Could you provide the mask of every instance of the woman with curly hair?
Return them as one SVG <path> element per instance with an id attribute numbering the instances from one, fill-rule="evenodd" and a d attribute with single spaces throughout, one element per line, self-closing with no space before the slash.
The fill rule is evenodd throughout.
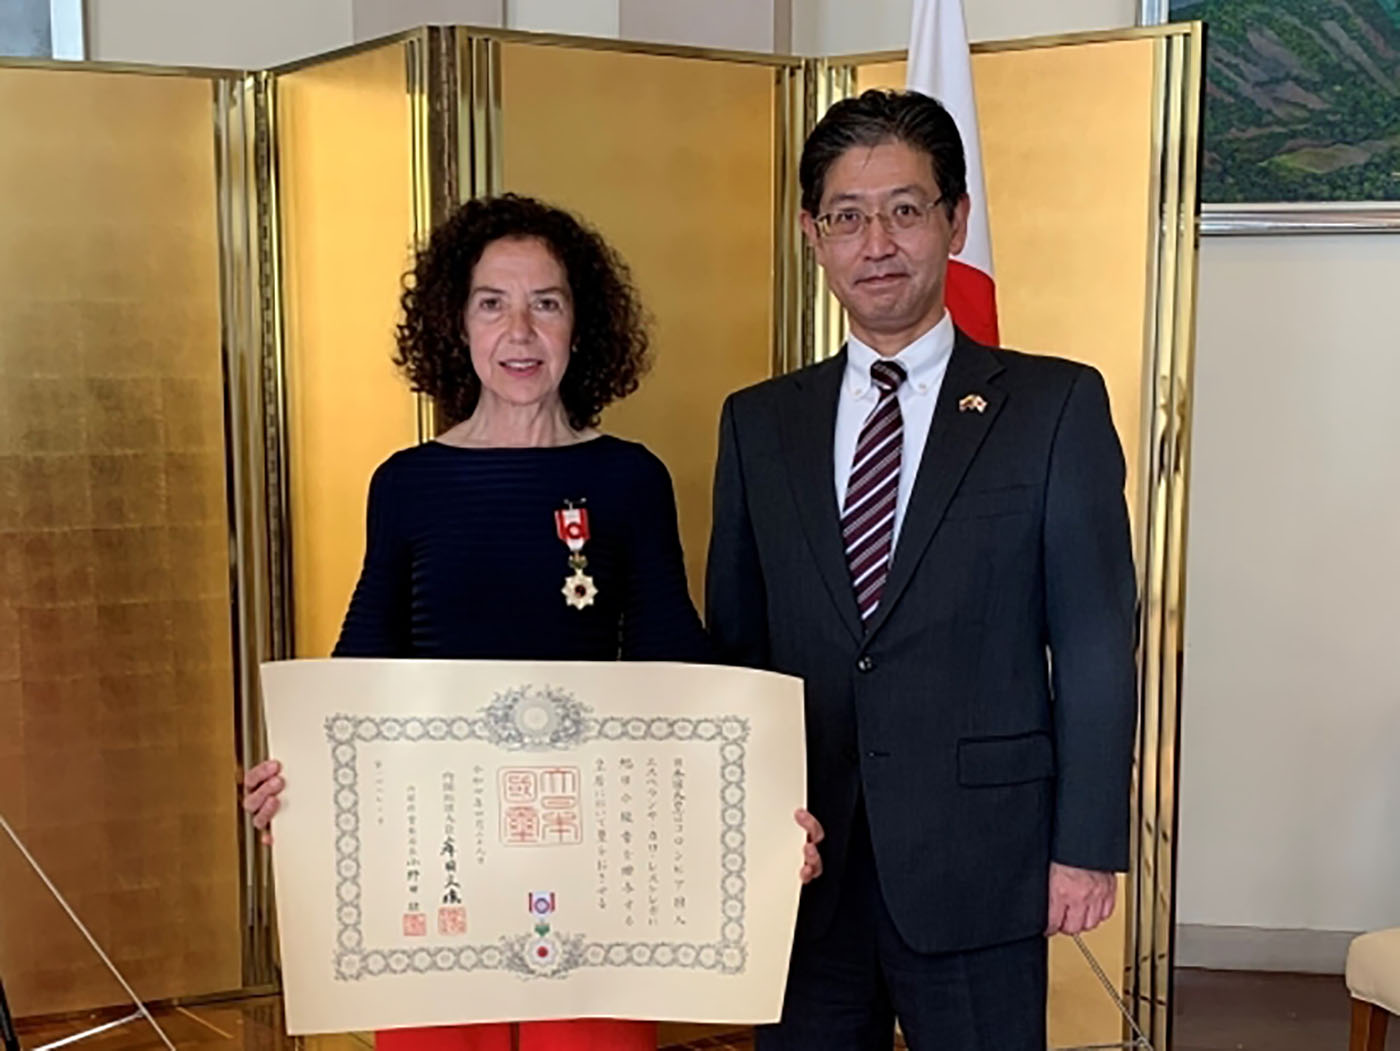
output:
<path id="1" fill-rule="evenodd" d="M 648 335 L 626 265 L 599 235 L 562 210 L 520 196 L 469 201 L 434 232 L 405 290 L 396 361 L 416 390 L 431 396 L 455 424 L 432 441 L 395 454 L 376 470 L 369 487 L 367 552 L 334 655 L 454 659 L 706 661 L 710 652 L 687 588 L 671 480 L 663 463 L 641 445 L 598 433 L 599 415 L 608 404 L 635 391 L 647 366 Z M 569 1021 L 391 1030 L 377 1034 L 378 1051 L 650 1051 L 656 1047 L 655 1024 L 612 1020 Z M 244 804 L 259 829 L 268 829 L 286 781 L 271 759 L 248 772 Z M 806 882 L 820 872 L 820 827 L 804 810 L 797 818 L 809 835 L 800 876 Z"/>

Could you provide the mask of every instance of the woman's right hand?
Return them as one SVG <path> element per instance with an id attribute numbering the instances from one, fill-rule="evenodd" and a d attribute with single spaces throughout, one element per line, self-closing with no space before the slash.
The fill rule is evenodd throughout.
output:
<path id="1" fill-rule="evenodd" d="M 269 759 L 247 771 L 244 780 L 243 808 L 252 815 L 253 825 L 262 832 L 260 841 L 267 846 L 272 843 L 270 824 L 280 805 L 279 796 L 285 787 L 285 781 L 281 774 L 282 767 L 279 761 Z"/>

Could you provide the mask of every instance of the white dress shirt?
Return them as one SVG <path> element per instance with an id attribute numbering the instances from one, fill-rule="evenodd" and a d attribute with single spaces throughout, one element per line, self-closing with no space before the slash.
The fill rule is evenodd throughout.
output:
<path id="1" fill-rule="evenodd" d="M 933 328 L 891 358 L 903 367 L 907 377 L 897 392 L 903 420 L 901 466 L 894 523 L 894 536 L 897 540 L 931 426 L 935 407 L 954 344 L 955 330 L 948 312 Z M 838 510 L 842 508 L 861 428 L 879 401 L 879 388 L 871 381 L 870 366 L 882 356 L 852 335 L 846 343 L 847 363 L 837 407 L 834 444 L 835 484 Z"/>

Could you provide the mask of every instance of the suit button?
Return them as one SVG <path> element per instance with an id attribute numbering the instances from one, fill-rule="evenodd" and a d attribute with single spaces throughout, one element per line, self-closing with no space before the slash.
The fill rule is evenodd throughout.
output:
<path id="1" fill-rule="evenodd" d="M 875 666 L 875 662 L 870 656 L 866 655 L 861 657 L 856 664 L 857 670 L 862 673 L 868 673 L 874 670 Z"/>

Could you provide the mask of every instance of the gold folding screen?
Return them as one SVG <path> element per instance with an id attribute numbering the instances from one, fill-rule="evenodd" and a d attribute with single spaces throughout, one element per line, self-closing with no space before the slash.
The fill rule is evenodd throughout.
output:
<path id="1" fill-rule="evenodd" d="M 52 70 L 0 67 L 0 468 L 0 812 L 5 814 L 137 988 L 150 998 L 208 994 L 242 984 L 237 826 L 235 817 L 234 686 L 220 297 L 220 255 L 213 134 L 216 77 Z M 76 1010 L 123 999 L 119 988 L 7 841 L 0 840 L 0 970 L 16 1011 L 26 1014 Z"/>
<path id="2" fill-rule="evenodd" d="M 897 55 L 819 61 L 434 27 L 265 74 L 173 77 L 0 69 L 0 96 L 41 75 L 47 123 L 0 104 L 0 185 L 4 200 L 66 201 L 65 208 L 0 208 L 0 222 L 21 230 L 0 245 L 0 550 L 0 805 L 31 817 L 61 798 L 69 833 L 79 815 L 122 864 L 163 866 L 131 877 L 207 925 L 207 938 L 147 939 L 125 961 L 151 970 L 143 995 L 189 995 L 255 983 L 273 974 L 266 856 L 237 848 L 233 757 L 256 761 L 263 746 L 249 672 L 260 658 L 328 652 L 362 555 L 365 490 L 373 467 L 395 449 L 433 435 L 435 415 L 403 385 L 390 364 L 401 277 L 429 228 L 466 194 L 517 190 L 576 209 L 623 252 L 654 318 L 655 369 L 638 393 L 608 412 L 605 427 L 655 448 L 674 473 L 692 585 L 700 585 L 717 414 L 726 393 L 838 346 L 841 322 L 796 234 L 796 157 L 804 133 L 832 100 L 868 83 L 903 81 Z M 1199 75 L 1199 30 L 1181 26 L 976 49 L 1004 335 L 1009 343 L 1094 361 L 1107 372 L 1130 461 L 1143 589 L 1144 722 L 1137 784 L 1138 856 L 1129 884 L 1126 988 L 1159 1047 L 1168 1017 L 1175 725 L 1194 225 L 1194 101 Z M 0 965 L 24 1014 L 120 999 L 93 979 L 20 1001 L 11 963 L 36 923 L 0 899 Z M 117 841 L 124 784 L 143 786 L 167 767 L 172 732 L 180 749 L 178 802 L 143 803 L 160 834 Z M 42 764 L 59 749 L 83 748 L 120 778 L 98 784 L 71 770 L 58 790 Z M 63 874 L 101 916 L 105 882 L 74 864 Z M 220 321 L 231 415 L 223 448 Z M 133 908 L 107 934 L 131 938 L 145 913 Z M 10 888 L 14 863 L 0 843 L 0 876 Z M 1116 942 L 1099 953 L 1118 973 Z M 78 852 L 45 846 L 61 862 Z"/>

